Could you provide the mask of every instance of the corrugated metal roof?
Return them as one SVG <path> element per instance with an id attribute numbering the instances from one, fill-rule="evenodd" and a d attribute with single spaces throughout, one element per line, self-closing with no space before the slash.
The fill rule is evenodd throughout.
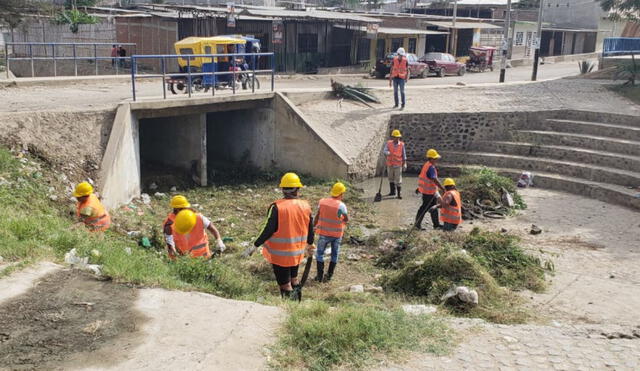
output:
<path id="1" fill-rule="evenodd" d="M 492 24 L 480 22 L 456 22 L 455 27 L 452 26 L 452 22 L 434 21 L 426 21 L 425 23 L 436 26 L 444 28 L 467 29 L 472 29 L 476 28 L 481 29 L 491 29 L 502 28 L 501 26 L 497 26 Z"/>
<path id="2" fill-rule="evenodd" d="M 458 5 L 477 6 L 506 6 L 507 4 L 507 0 L 458 0 Z M 518 0 L 511 0 L 511 3 L 514 4 L 521 2 Z"/>
<path id="3" fill-rule="evenodd" d="M 378 34 L 397 35 L 445 35 L 450 32 L 445 32 L 428 30 L 412 29 L 400 28 L 382 27 L 378 27 Z M 349 26 L 348 29 L 354 29 L 359 31 L 366 32 L 367 30 L 366 26 Z M 338 24 L 333 27 L 342 28 L 347 28 L 347 26 L 342 24 Z"/>
<path id="4" fill-rule="evenodd" d="M 239 14 L 248 14 L 256 16 L 278 17 L 285 18 L 306 18 L 326 20 L 347 20 L 366 23 L 381 23 L 381 20 L 374 18 L 361 16 L 339 12 L 315 10 L 287 10 L 278 8 L 268 9 L 263 9 L 245 8 Z"/>

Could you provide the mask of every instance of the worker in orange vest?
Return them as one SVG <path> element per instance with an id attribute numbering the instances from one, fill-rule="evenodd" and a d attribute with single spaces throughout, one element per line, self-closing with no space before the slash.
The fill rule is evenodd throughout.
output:
<path id="1" fill-rule="evenodd" d="M 300 297 L 292 297 L 292 293 L 296 288 L 294 296 L 300 294 L 297 276 L 298 272 L 298 267 L 305 255 L 311 257 L 315 249 L 313 245 L 314 239 L 313 219 L 310 205 L 307 201 L 299 199 L 299 191 L 303 186 L 298 176 L 294 173 L 286 173 L 281 179 L 279 186 L 283 193 L 284 198 L 278 200 L 271 204 L 268 210 L 267 221 L 261 233 L 254 243 L 255 249 L 263 244 L 262 255 L 272 266 L 282 297 L 300 301 Z"/>
<path id="2" fill-rule="evenodd" d="M 432 207 L 432 209 L 441 209 L 440 220 L 443 224 L 442 230 L 447 231 L 454 231 L 462 222 L 462 203 L 460 193 L 457 191 L 455 181 L 451 178 L 446 178 L 443 183 L 445 188 L 445 192 L 442 197 L 438 199 L 438 204 Z"/>
<path id="3" fill-rule="evenodd" d="M 185 197 L 181 195 L 176 195 L 171 199 L 170 204 L 172 211 L 168 215 L 163 224 L 163 231 L 169 257 L 174 260 L 177 255 L 188 255 L 194 257 L 199 257 L 210 258 L 211 254 L 207 232 L 208 230 L 216 239 L 216 245 L 217 251 L 221 253 L 227 249 L 218 230 L 209 219 L 191 209 L 191 205 Z M 177 217 L 182 214 L 181 218 Z"/>
<path id="4" fill-rule="evenodd" d="M 388 196 L 395 196 L 397 191 L 397 198 L 402 199 L 401 193 L 402 177 L 402 171 L 406 169 L 406 151 L 404 142 L 400 140 L 401 136 L 400 130 L 394 129 L 391 134 L 392 139 L 388 140 L 384 148 L 383 152 L 386 157 L 387 174 L 390 185 L 390 191 Z"/>
<path id="5" fill-rule="evenodd" d="M 314 219 L 315 229 L 319 236 L 317 247 L 316 259 L 317 265 L 317 275 L 315 280 L 319 282 L 328 282 L 332 279 L 338 260 L 338 255 L 344 231 L 345 225 L 348 221 L 347 207 L 342 201 L 343 195 L 346 191 L 345 184 L 338 182 L 332 186 L 330 193 L 331 197 L 322 199 L 319 202 L 318 211 Z M 326 277 L 324 277 L 324 254 L 326 246 L 331 244 L 331 260 Z"/>
<path id="6" fill-rule="evenodd" d="M 438 210 L 431 207 L 437 204 L 436 203 L 439 196 L 438 190 L 445 191 L 438 179 L 436 164 L 441 157 L 435 149 L 429 149 L 426 154 L 427 160 L 428 160 L 423 166 L 419 175 L 418 182 L 418 187 L 415 192 L 418 194 L 422 194 L 422 203 L 417 213 L 415 221 L 415 227 L 418 229 L 423 230 L 421 225 L 426 212 L 430 213 L 434 229 L 437 229 L 441 227 L 439 221 Z"/>
<path id="7" fill-rule="evenodd" d="M 110 216 L 108 212 L 94 193 L 93 186 L 87 182 L 80 182 L 75 188 L 73 195 L 77 200 L 76 215 L 85 226 L 92 232 L 99 231 L 105 231 L 110 227 L 111 221 Z"/>
<path id="8" fill-rule="evenodd" d="M 405 105 L 405 93 L 404 88 L 410 77 L 410 72 L 408 66 L 408 61 L 406 57 L 406 53 L 404 48 L 400 47 L 397 51 L 397 55 L 393 59 L 389 79 L 389 86 L 391 87 L 393 82 L 395 108 L 398 108 L 399 103 L 398 94 L 398 90 L 400 90 L 401 100 L 401 109 L 404 109 Z"/>

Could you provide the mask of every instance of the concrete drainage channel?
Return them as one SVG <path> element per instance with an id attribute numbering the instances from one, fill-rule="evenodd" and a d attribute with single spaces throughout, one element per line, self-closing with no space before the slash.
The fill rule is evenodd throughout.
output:
<path id="1" fill-rule="evenodd" d="M 235 162 L 245 159 L 258 168 L 271 169 L 293 170 L 319 177 L 348 177 L 349 163 L 336 149 L 331 147 L 314 129 L 290 100 L 279 93 L 230 96 L 215 98 L 127 103 L 121 104 L 118 108 L 101 166 L 100 177 L 100 186 L 105 204 L 112 208 L 140 195 L 145 176 L 156 167 L 185 173 L 201 186 L 206 186 L 209 171 L 213 171 L 216 162 Z"/>

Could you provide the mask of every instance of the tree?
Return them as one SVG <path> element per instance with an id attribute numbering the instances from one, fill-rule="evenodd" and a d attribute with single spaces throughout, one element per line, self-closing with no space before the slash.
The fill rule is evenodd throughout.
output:
<path id="1" fill-rule="evenodd" d="M 603 10 L 610 12 L 610 18 L 615 20 L 619 20 L 640 21 L 640 0 L 598 0 Z"/>
<path id="2" fill-rule="evenodd" d="M 69 10 L 65 10 L 59 13 L 56 17 L 53 22 L 59 24 L 69 24 L 69 27 L 72 33 L 77 33 L 79 30 L 79 24 L 93 24 L 97 23 L 97 18 L 86 13 L 80 11 L 76 9 L 71 9 Z"/>
<path id="3" fill-rule="evenodd" d="M 22 21 L 22 16 L 21 16 L 24 6 L 24 2 L 19 0 L 0 0 L 0 24 L 5 24 L 12 28 L 17 27 Z"/>

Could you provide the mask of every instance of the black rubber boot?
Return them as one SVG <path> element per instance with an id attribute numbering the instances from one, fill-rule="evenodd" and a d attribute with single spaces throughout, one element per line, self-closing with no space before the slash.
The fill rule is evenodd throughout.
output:
<path id="1" fill-rule="evenodd" d="M 300 302 L 302 297 L 301 290 L 301 285 L 297 284 L 299 285 L 293 285 L 293 291 L 291 291 L 290 299 L 294 301 L 296 301 Z"/>
<path id="2" fill-rule="evenodd" d="M 315 281 L 322 282 L 324 274 L 324 262 L 322 262 L 316 261 L 317 265 L 317 274 L 315 278 Z"/>
<path id="3" fill-rule="evenodd" d="M 285 290 L 280 288 L 281 298 L 285 299 L 286 298 L 290 298 L 292 291 Z"/>
<path id="4" fill-rule="evenodd" d="M 325 282 L 328 282 L 332 280 L 332 277 L 334 273 L 335 268 L 337 264 L 338 263 L 330 262 L 328 270 L 327 275 L 325 278 Z"/>
<path id="5" fill-rule="evenodd" d="M 390 191 L 388 195 L 389 196 L 395 196 L 396 194 L 396 188 L 395 183 L 390 182 L 389 185 L 390 183 Z"/>
<path id="6" fill-rule="evenodd" d="M 399 185 L 396 186 L 397 192 L 397 197 L 398 199 L 402 199 L 401 192 L 401 188 L 403 188 Z"/>

